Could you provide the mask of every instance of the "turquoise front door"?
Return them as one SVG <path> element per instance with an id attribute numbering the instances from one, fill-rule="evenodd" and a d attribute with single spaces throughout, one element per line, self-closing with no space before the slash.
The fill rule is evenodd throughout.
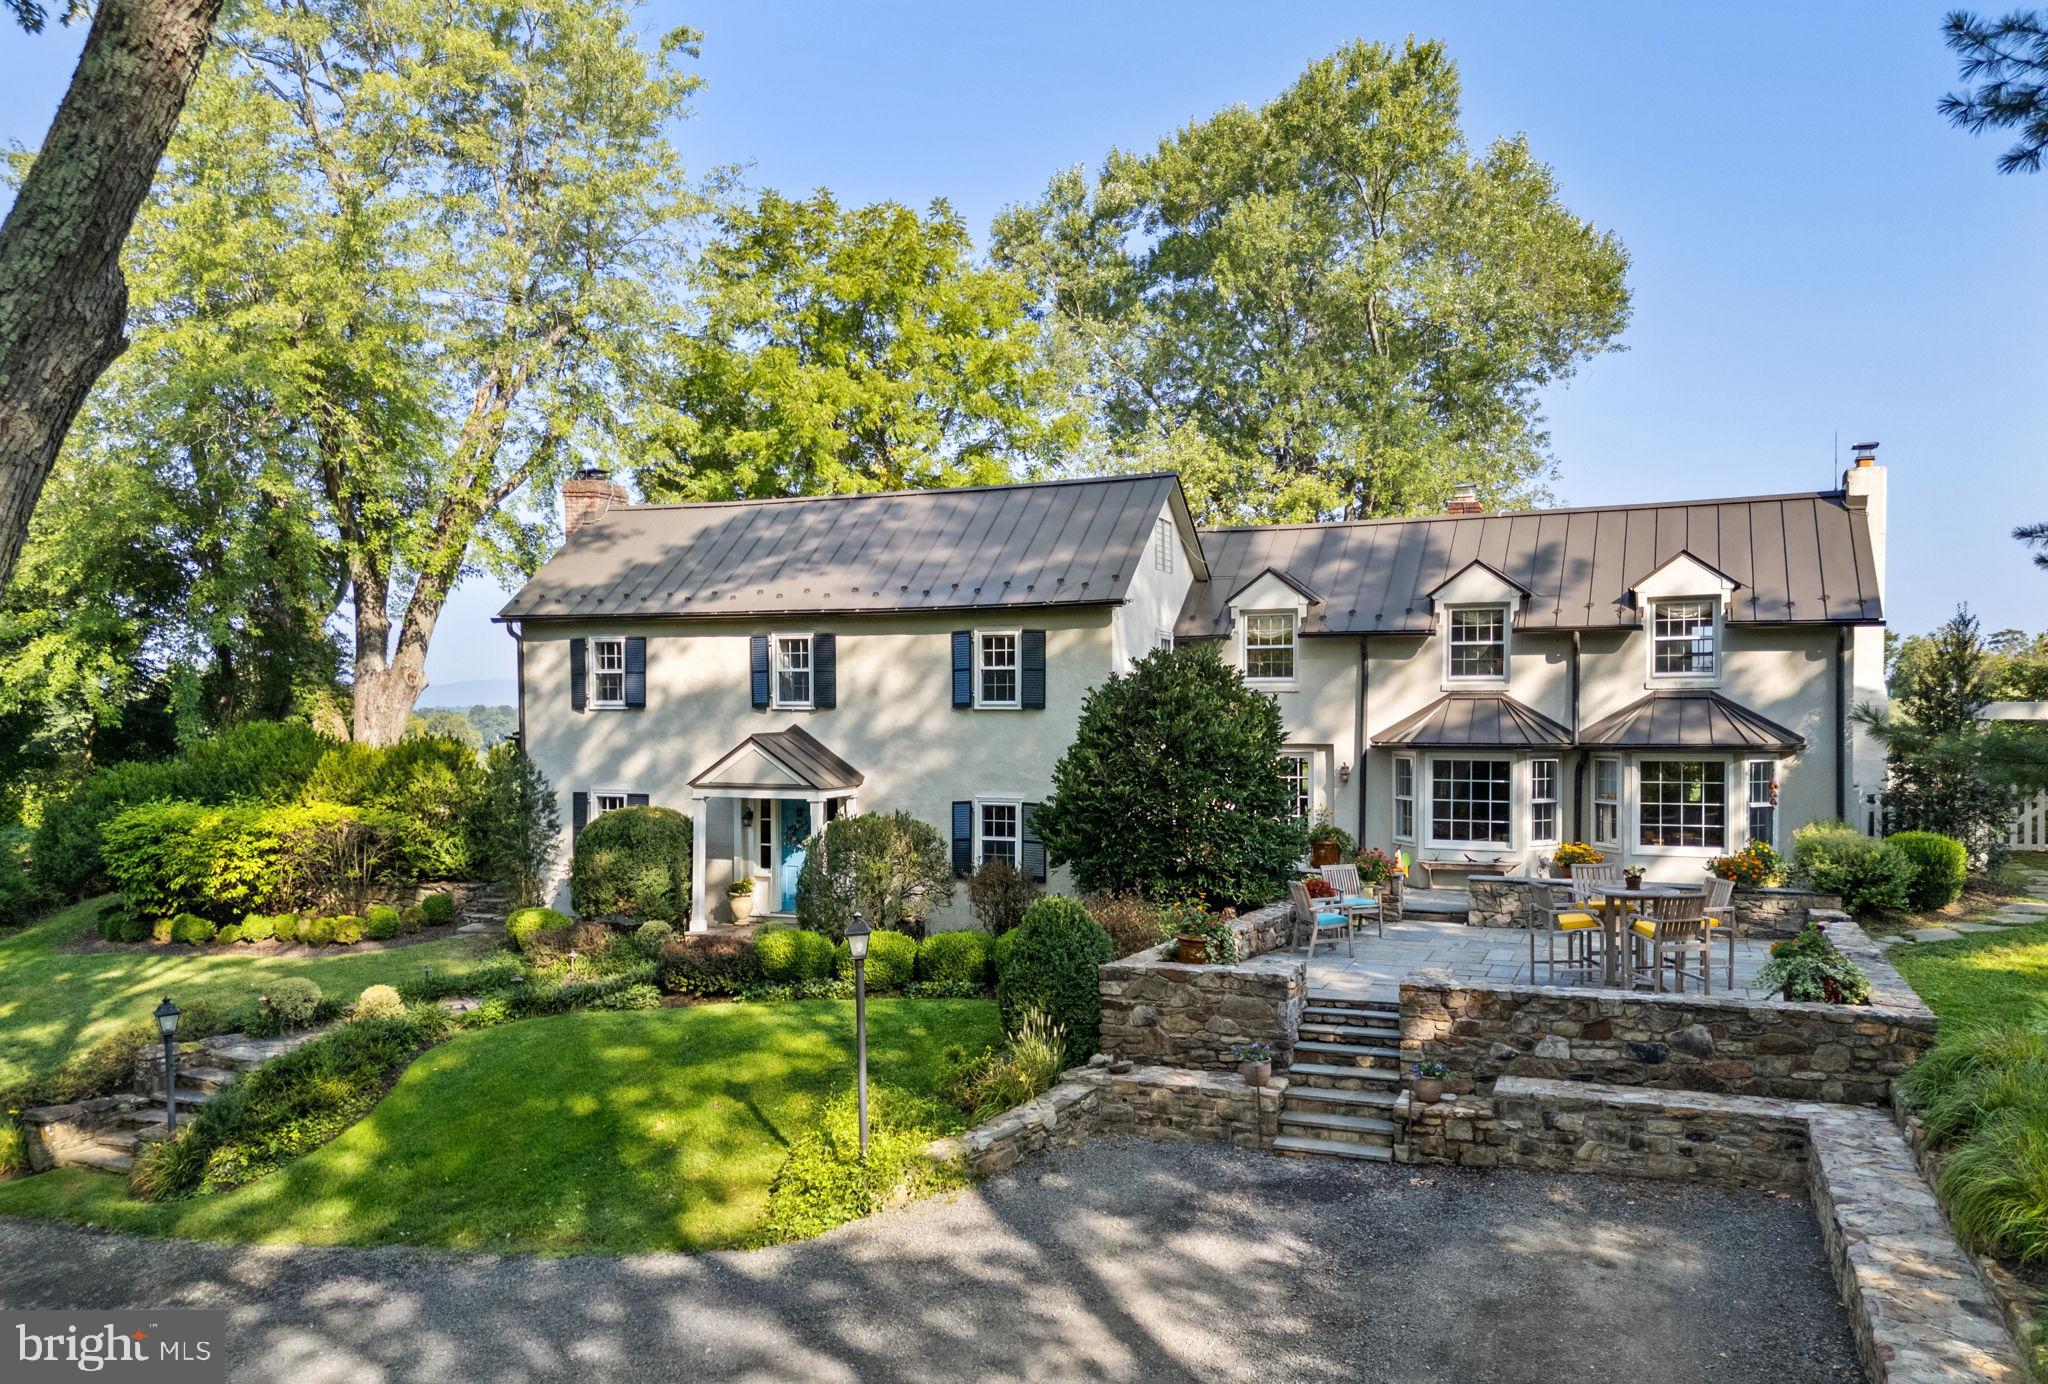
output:
<path id="1" fill-rule="evenodd" d="M 780 801 L 781 851 L 779 878 L 780 912 L 795 912 L 798 880 L 805 858 L 805 844 L 812 831 L 810 803 L 804 800 L 786 799 Z"/>

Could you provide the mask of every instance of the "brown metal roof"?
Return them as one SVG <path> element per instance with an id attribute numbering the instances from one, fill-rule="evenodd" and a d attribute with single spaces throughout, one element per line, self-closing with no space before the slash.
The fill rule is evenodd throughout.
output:
<path id="1" fill-rule="evenodd" d="M 1093 604 L 1122 600 L 1149 552 L 1153 517 L 1169 502 L 1186 541 L 1197 580 L 1209 576 L 1177 476 L 1168 472 L 1015 485 L 787 499 L 619 507 L 581 527 L 500 612 L 499 619 L 634 617 L 737 617 Z"/>
<path id="2" fill-rule="evenodd" d="M 1429 633 L 1434 625 L 1430 592 L 1473 561 L 1480 561 L 1530 592 L 1515 621 L 1518 629 L 1626 629 L 1640 623 L 1630 593 L 1644 578 L 1682 551 L 1737 582 L 1729 610 L 1731 623 L 1874 623 L 1883 619 L 1866 517 L 1846 504 L 1840 491 L 1612 507 L 1205 530 L 1201 536 L 1211 578 L 1194 586 L 1176 625 L 1180 638 L 1220 637 L 1228 631 L 1228 595 L 1267 567 L 1286 572 L 1323 596 L 1306 617 L 1303 634 Z"/>
<path id="3" fill-rule="evenodd" d="M 1567 727 L 1502 693 L 1450 693 L 1370 739 L 1374 745 L 1500 749 L 1567 748 L 1571 743 L 1571 734 Z"/>
<path id="4" fill-rule="evenodd" d="M 749 736 L 692 780 L 692 787 L 712 786 L 718 766 L 726 764 L 750 746 L 757 748 L 815 790 L 831 792 L 851 790 L 864 784 L 864 775 L 801 727 L 790 727 L 779 731 L 755 733 Z"/>
<path id="5" fill-rule="evenodd" d="M 1804 750 L 1804 737 L 1712 691 L 1654 692 L 1583 729 L 1581 745 L 1628 750 L 1769 750 L 1788 753 Z"/>

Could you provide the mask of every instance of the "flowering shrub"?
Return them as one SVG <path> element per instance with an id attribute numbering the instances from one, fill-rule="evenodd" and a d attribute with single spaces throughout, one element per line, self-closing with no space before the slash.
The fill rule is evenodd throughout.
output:
<path id="1" fill-rule="evenodd" d="M 1337 896 L 1337 890 L 1328 880 L 1320 876 L 1310 876 L 1305 881 L 1307 892 L 1310 898 L 1328 898 Z"/>
<path id="2" fill-rule="evenodd" d="M 1761 887 L 1771 884 L 1783 875 L 1783 858 L 1767 842 L 1751 841 L 1738 852 L 1714 858 L 1707 867 L 1712 874 L 1745 887 Z"/>
<path id="3" fill-rule="evenodd" d="M 1564 867 L 1580 864 L 1602 864 L 1605 859 L 1604 853 L 1585 842 L 1572 841 L 1561 843 L 1551 857 L 1557 866 Z"/>
<path id="4" fill-rule="evenodd" d="M 1373 886 L 1384 884 L 1400 873 L 1398 862 L 1391 856 L 1375 847 L 1367 847 L 1359 852 L 1354 860 L 1362 885 Z"/>

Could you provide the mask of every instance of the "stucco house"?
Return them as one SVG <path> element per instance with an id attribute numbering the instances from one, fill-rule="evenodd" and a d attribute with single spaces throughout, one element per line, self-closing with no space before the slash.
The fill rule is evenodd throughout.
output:
<path id="1" fill-rule="evenodd" d="M 1852 705 L 1883 700 L 1884 473 L 1864 446 L 1835 492 L 1492 514 L 1463 492 L 1442 516 L 1198 531 L 1170 472 L 916 493 L 641 506 L 601 473 L 565 485 L 565 545 L 500 612 L 518 643 L 522 743 L 558 789 L 572 831 L 603 811 L 643 801 L 685 810 L 695 821 L 694 928 L 731 922 L 726 886 L 751 876 L 757 916 L 791 912 L 806 838 L 839 812 L 906 810 L 950 837 L 957 874 L 997 855 L 1060 888 L 1031 824 L 1088 689 L 1169 641 L 1211 640 L 1283 709 L 1290 781 L 1303 814 L 1329 817 L 1364 842 L 1468 870 L 1530 868 L 1562 840 L 1586 839 L 1664 879 L 1696 879 L 1707 859 L 1758 837 L 1783 845 L 1803 822 L 1838 816 L 1867 825 L 1882 782 L 1883 754 L 1850 718 Z M 967 925 L 964 897 L 934 927 Z"/>

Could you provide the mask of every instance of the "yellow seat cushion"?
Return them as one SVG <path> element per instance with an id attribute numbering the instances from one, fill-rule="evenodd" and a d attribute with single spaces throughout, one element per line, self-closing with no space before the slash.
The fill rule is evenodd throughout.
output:
<path id="1" fill-rule="evenodd" d="M 1654 923 L 1648 920 L 1636 919 L 1631 924 L 1633 931 L 1646 938 L 1654 938 L 1656 934 L 1656 928 Z"/>
<path id="2" fill-rule="evenodd" d="M 1722 920 L 1716 917 L 1709 916 L 1705 920 L 1705 925 L 1709 928 L 1719 927 L 1723 925 Z"/>
<path id="3" fill-rule="evenodd" d="M 1599 926 L 1599 920 L 1592 915 L 1582 912 L 1566 912 L 1555 915 L 1556 926 L 1565 931 L 1578 930 Z"/>

